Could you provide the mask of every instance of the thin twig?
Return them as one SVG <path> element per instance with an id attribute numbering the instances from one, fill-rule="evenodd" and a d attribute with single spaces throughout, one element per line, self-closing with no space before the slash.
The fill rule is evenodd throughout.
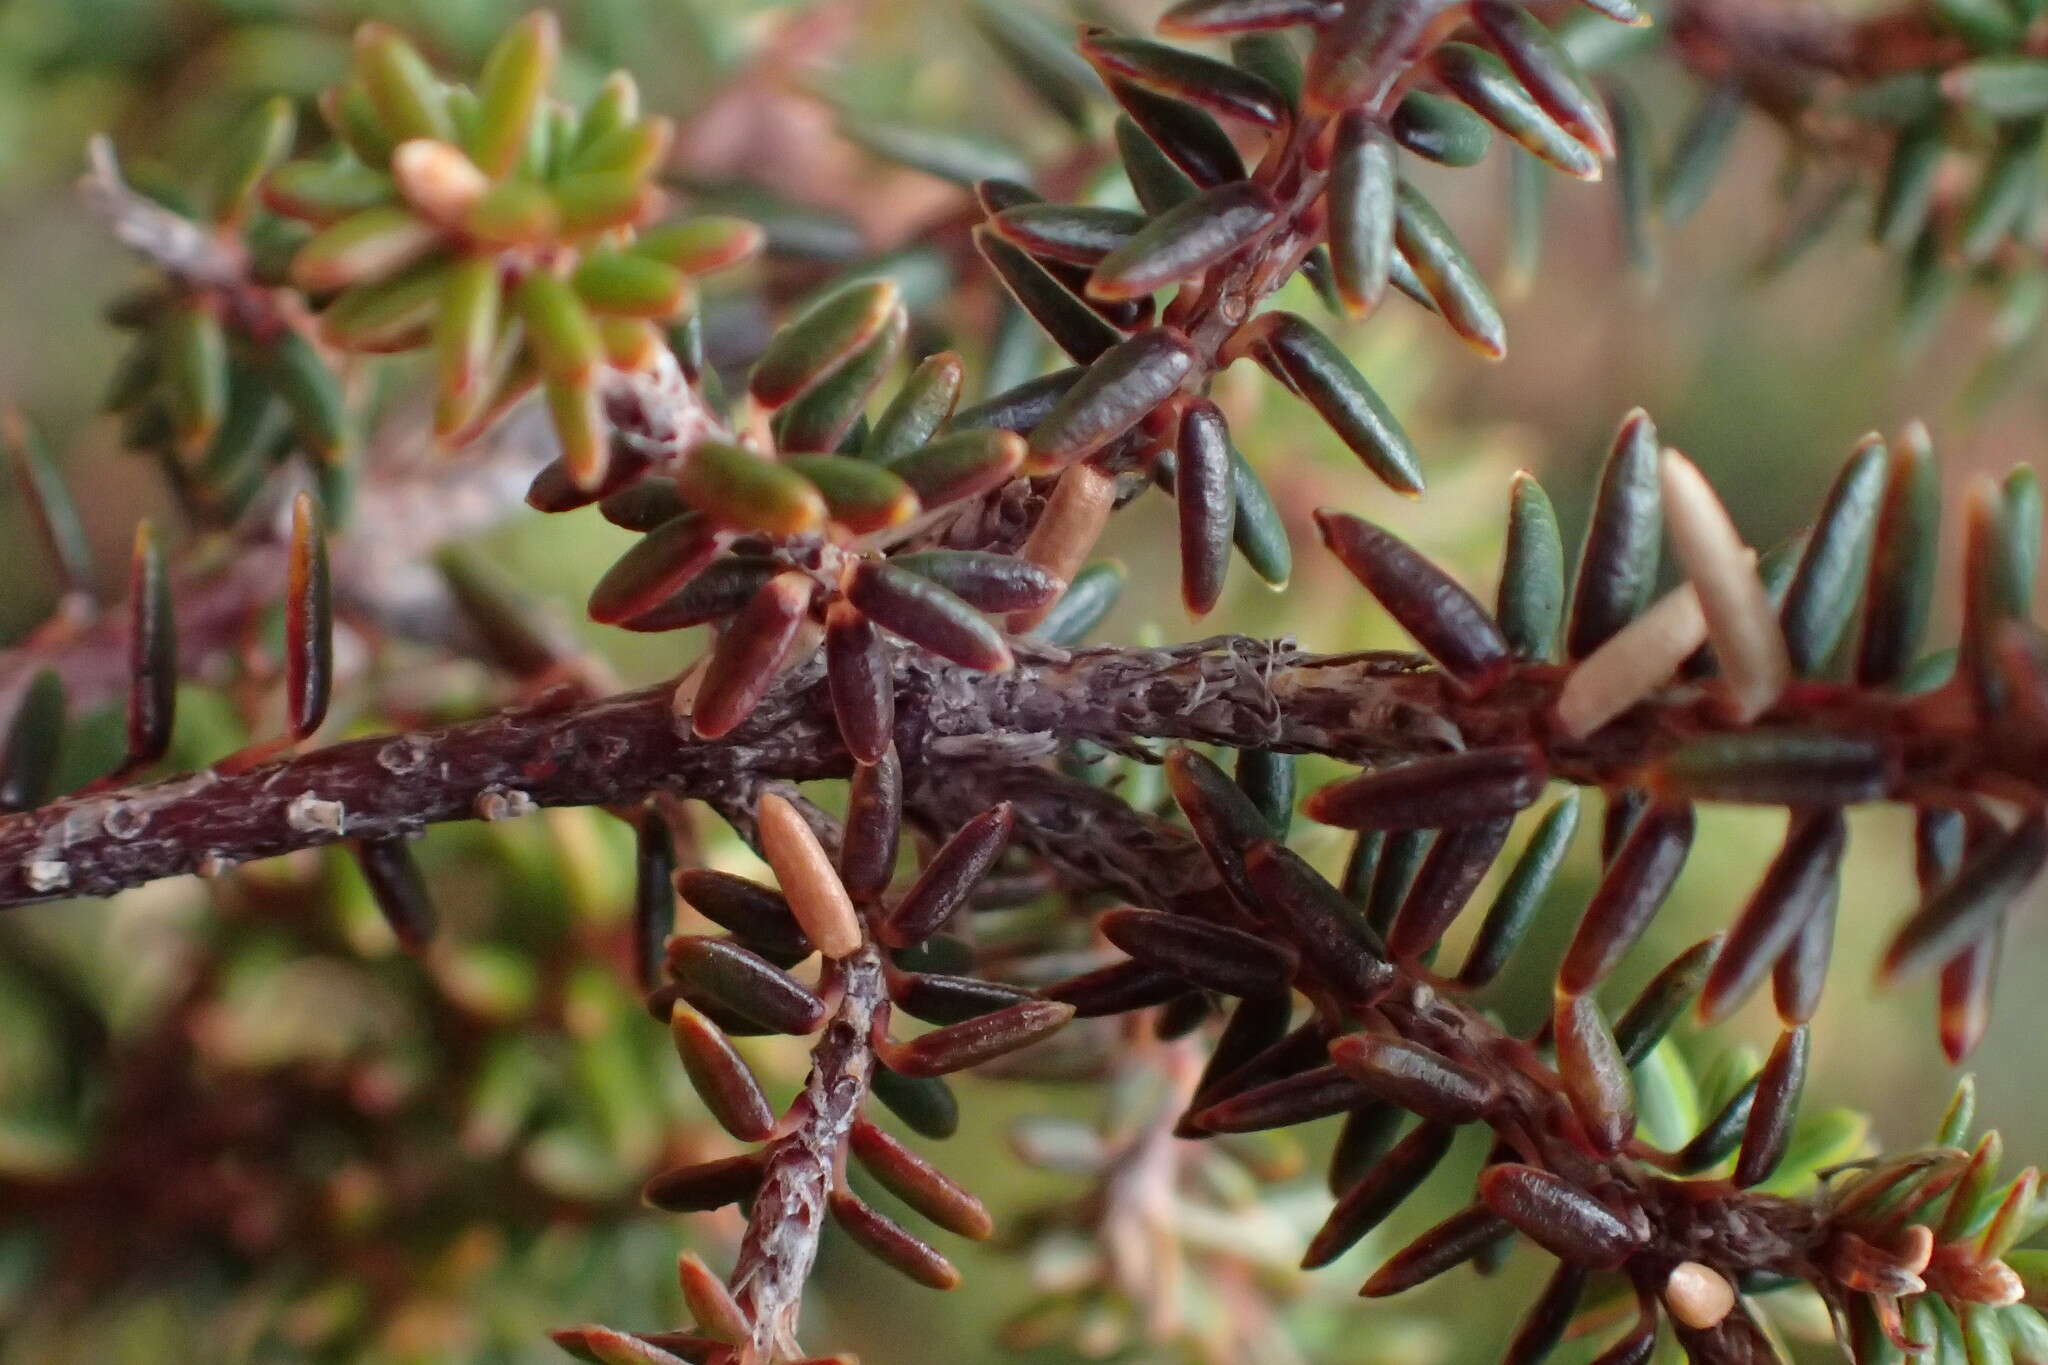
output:
<path id="1" fill-rule="evenodd" d="M 733 1293 L 752 1324 L 752 1358 L 762 1362 L 801 1355 L 795 1336 L 804 1287 L 813 1266 L 846 1138 L 866 1100 L 874 1062 L 871 1031 L 888 1006 L 880 951 L 871 943 L 834 966 L 841 994 L 835 1013 L 813 1046 L 811 1065 L 802 1091 L 785 1120 L 787 1131 L 772 1144 L 731 1279 Z"/>
<path id="2" fill-rule="evenodd" d="M 247 256 L 232 239 L 205 230 L 200 224 L 153 201 L 128 186 L 121 175 L 111 140 L 102 134 L 91 139 L 87 147 L 88 169 L 77 183 L 77 194 L 88 209 L 103 221 L 112 235 L 122 244 L 186 284 L 232 291 L 249 286 Z"/>
<path id="3" fill-rule="evenodd" d="M 718 742 L 695 739 L 675 720 L 667 684 L 587 703 L 531 706 L 435 731 L 356 740 L 230 776 L 206 773 L 70 800 L 0 819 L 0 904 L 111 893 L 160 878 L 338 841 L 409 834 L 434 823 L 534 805 L 619 805 L 661 791 L 709 797 L 751 780 L 843 777 L 849 770 L 819 666 L 814 660 L 782 680 L 744 724 Z M 1170 649 L 1038 650 L 1005 674 L 976 674 L 905 650 L 897 662 L 898 745 L 912 774 L 1030 763 L 1079 738 L 1129 753 L 1141 738 L 1318 753 L 1368 765 L 1463 747 L 1534 742 L 1546 751 L 1553 777 L 1586 784 L 1627 784 L 1663 754 L 1692 737 L 1738 730 L 1706 687 L 1674 683 L 1585 741 L 1556 732 L 1549 717 L 1563 669 L 1529 664 L 1482 699 L 1467 699 L 1421 660 L 1394 652 L 1317 656 L 1280 642 L 1224 637 Z M 2020 724 L 1984 725 L 1956 690 L 1919 699 L 1826 684 L 1798 685 L 1759 723 L 1817 729 L 1881 747 L 1889 774 L 1872 799 L 1944 801 L 1970 790 L 2041 801 L 2048 737 Z M 1132 854 L 1119 848 L 1101 855 L 1112 863 Z"/>

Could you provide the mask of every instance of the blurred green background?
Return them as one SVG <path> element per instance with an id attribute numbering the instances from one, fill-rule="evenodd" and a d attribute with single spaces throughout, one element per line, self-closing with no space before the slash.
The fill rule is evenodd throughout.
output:
<path id="1" fill-rule="evenodd" d="M 501 1361 L 554 1359 L 541 1328 L 590 1318 L 647 1328 L 680 1320 L 669 1266 L 686 1242 L 724 1267 L 736 1224 L 640 1211 L 632 1192 L 663 1152 L 722 1151 L 616 967 L 630 868 L 624 829 L 590 813 L 552 813 L 501 826 L 438 830 L 427 840 L 447 941 L 426 967 L 396 955 L 349 870 L 315 857 L 248 874 L 212 908 L 196 882 L 153 888 L 112 903 L 10 912 L 0 938 L 0 1362 Z M 1271 382 L 1232 372 L 1218 386 L 1242 448 L 1265 473 L 1296 531 L 1297 575 L 1279 596 L 1236 567 L 1223 608 L 1198 626 L 1183 618 L 1172 583 L 1170 506 L 1156 497 L 1121 515 L 1108 546 L 1133 579 L 1103 638 L 1132 642 L 1242 629 L 1326 651 L 1401 641 L 1303 531 L 1310 508 L 1331 503 L 1389 521 L 1485 594 L 1496 572 L 1509 473 L 1536 469 L 1575 535 L 1598 458 L 1621 413 L 1638 403 L 1713 476 L 1753 541 L 1770 545 L 1801 524 L 1858 435 L 1924 416 L 1946 456 L 1950 483 L 2044 456 L 2039 351 L 1992 360 L 1991 306 L 1966 302 L 1917 350 L 1901 349 L 1896 264 L 1865 242 L 1856 213 L 1783 276 L 1758 275 L 1779 221 L 1782 138 L 1752 119 L 1705 209 L 1660 242 L 1654 280 L 1626 263 L 1609 188 L 1558 183 L 1535 278 L 1504 285 L 1510 356 L 1488 366 L 1405 302 L 1345 337 L 1429 461 L 1431 492 L 1412 507 L 1383 491 Z M 450 70 L 468 70 L 517 6 L 493 0 L 6 0 L 0 27 L 0 389 L 57 440 L 104 566 L 117 566 L 133 520 L 168 506 L 151 470 L 123 454 L 95 404 L 118 344 L 98 308 L 136 269 L 81 213 L 68 190 L 90 133 L 109 131 L 130 161 L 188 165 L 235 115 L 273 91 L 308 99 L 343 69 L 352 24 L 371 15 L 404 24 Z M 764 196 L 820 262 L 893 253 L 905 273 L 953 268 L 918 254 L 932 229 L 964 212 L 957 186 L 881 162 L 835 133 L 836 108 L 978 135 L 1045 165 L 1076 145 L 950 0 L 574 0 L 561 6 L 579 84 L 623 64 L 681 125 L 677 183 Z M 1909 821 L 1883 810 L 1860 816 L 1808 1104 L 1862 1106 L 1886 1145 L 1924 1139 L 1954 1082 L 1933 1039 L 1931 991 L 1878 995 L 1869 985 L 1878 944 L 1911 900 Z M 1389 1305 L 1351 1299 L 1362 1270 L 1458 1197 L 1445 1178 L 1341 1266 L 1283 1291 L 1314 1300 L 1292 1319 L 1305 1360 L 1426 1365 L 1493 1359 L 1542 1267 L 1525 1248 L 1480 1299 L 1462 1273 Z M 995 1327 L 1032 1293 L 1015 1256 L 954 1245 L 969 1287 L 945 1299 L 911 1287 L 828 1241 L 808 1339 L 886 1362 L 995 1360 Z M 404 1121 L 381 1135 L 319 1111 L 275 1152 L 193 1137 L 248 1236 L 190 1246 L 159 1238 L 174 1191 L 122 1184 L 98 1166 L 110 1111 L 128 1148 L 186 1128 L 160 1105 L 282 1106 L 248 1133 L 296 1132 L 289 1115 L 336 1089 Z M 2005 988 L 1977 1072 L 1983 1113 L 2021 1160 L 2047 1155 L 2032 979 L 2048 948 L 2040 915 L 2021 909 L 2006 943 Z M 1008 1220 L 1083 1183 L 1017 1169 L 1003 1135 L 1022 1113 L 1093 1114 L 1103 1099 L 1088 1087 L 967 1081 L 964 1131 L 934 1154 Z M 1782 818 L 1715 811 L 1672 905 L 1615 989 L 1617 1001 L 1679 948 L 1721 927 L 1752 886 Z M 488 552 L 570 616 L 625 536 L 590 512 L 512 519 Z M 1588 820 L 1546 926 L 1497 993 L 1511 1023 L 1535 1019 L 1577 898 L 1590 886 L 1597 819 Z M 1504 152 L 1474 170 L 1425 177 L 1491 276 L 1503 274 Z M 173 1017 L 192 1083 L 122 1101 L 73 1069 L 140 1055 Z M 590 627 L 584 635 L 633 681 L 666 677 L 701 648 L 697 633 L 629 642 Z M 16 639 L 49 609 L 54 583 L 24 548 L 0 590 L 0 628 Z M 1695 92 L 1653 53 L 1622 66 L 1667 141 Z M 1277 1216 L 1303 1241 L 1324 1208 L 1313 1174 L 1238 1220 L 1249 1243 Z M 1776 1026 L 1761 1001 L 1688 1049 L 1704 1059 L 1739 1041 L 1767 1048 Z M 295 1237 L 294 1198 L 269 1204 L 277 1182 L 354 1234 Z M 87 1176 L 112 1183 L 59 1215 L 33 1191 Z M 751 1049 L 785 1095 L 801 1072 L 800 1050 Z M 408 1181 L 415 1160 L 393 1147 L 455 1148 L 454 1169 Z M 987 331 L 973 307 L 936 308 L 970 352 Z M 1295 844 L 1332 869 L 1344 852 L 1335 833 L 1303 828 Z M 740 869 L 748 856 L 706 825 L 710 858 Z M 29 546 L 20 507 L 6 503 L 0 533 Z M 450 1069 L 474 1089 L 425 1103 Z M 218 756 L 187 721 L 187 761 Z M 1135 25 L 1155 6 L 1105 7 Z M 1291 1359 L 1277 1339 L 1250 1358 Z"/>

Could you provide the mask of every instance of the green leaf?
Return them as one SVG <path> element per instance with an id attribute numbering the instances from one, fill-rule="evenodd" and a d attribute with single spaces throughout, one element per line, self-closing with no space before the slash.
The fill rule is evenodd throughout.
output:
<path id="1" fill-rule="evenodd" d="M 1403 180 L 1397 194 L 1396 245 L 1453 331 L 1482 355 L 1495 360 L 1505 354 L 1505 328 L 1489 289 L 1447 224 L 1420 192 Z"/>
<path id="2" fill-rule="evenodd" d="M 1276 590 L 1287 587 L 1292 569 L 1291 543 L 1283 520 L 1263 481 L 1235 445 L 1231 447 L 1232 488 L 1235 513 L 1232 536 L 1239 553 L 1258 576 Z"/>
<path id="3" fill-rule="evenodd" d="M 196 300 L 174 311 L 166 323 L 162 340 L 164 355 L 163 392 L 170 408 L 175 436 L 183 452 L 198 453 L 218 429 L 226 413 L 228 398 L 228 362 L 226 334 L 219 316 L 205 300 Z"/>
<path id="4" fill-rule="evenodd" d="M 246 116 L 230 131 L 216 162 L 208 204 L 215 222 L 225 224 L 238 223 L 245 215 L 262 179 L 289 153 L 296 128 L 296 113 L 290 101 L 280 96 L 269 99 Z"/>
<path id="5" fill-rule="evenodd" d="M 390 278 L 440 245 L 440 232 L 402 206 L 387 204 L 362 210 L 325 228 L 302 247 L 291 262 L 292 281 L 308 294 L 326 294 L 354 284 Z"/>
<path id="6" fill-rule="evenodd" d="M 1187 338 L 1173 328 L 1153 327 L 1121 342 L 1102 353 L 1029 434 L 1029 472 L 1046 473 L 1085 458 L 1131 428 L 1178 388 L 1196 361 Z"/>
<path id="7" fill-rule="evenodd" d="M 1500 58 L 1484 49 L 1465 43 L 1445 43 L 1433 54 L 1432 67 L 1448 89 L 1528 151 L 1570 175 L 1589 180 L 1600 178 L 1600 163 L 1596 154 L 1556 122 L 1532 97 Z"/>
<path id="8" fill-rule="evenodd" d="M 1100 88 L 1089 66 L 1074 51 L 1069 34 L 1061 32 L 1028 7 L 1008 0 L 972 0 L 966 10 L 969 20 L 1033 93 L 1077 131 L 1085 132 L 1089 124 L 1089 109 Z"/>
<path id="9" fill-rule="evenodd" d="M 513 298 L 525 326 L 527 339 L 545 376 L 562 381 L 579 381 L 592 375 L 604 361 L 602 342 L 593 318 L 567 282 L 545 270 L 533 270 L 521 281 Z"/>
<path id="10" fill-rule="evenodd" d="M 1231 60 L 1237 66 L 1264 81 L 1283 96 L 1291 108 L 1298 105 L 1302 95 L 1305 76 L 1303 65 L 1292 44 L 1282 35 L 1270 32 L 1252 32 L 1233 38 L 1230 45 Z"/>
<path id="11" fill-rule="evenodd" d="M 1136 299 L 1205 271 L 1247 246 L 1279 219 L 1279 206 L 1262 186 L 1242 180 L 1212 189 L 1158 216 L 1107 255 L 1095 267 L 1087 283 L 1090 296 L 1106 300 Z"/>
<path id="12" fill-rule="evenodd" d="M 1373 473 L 1394 490 L 1414 497 L 1422 491 L 1423 481 L 1416 454 L 1404 430 L 1354 365 L 1327 336 L 1293 313 L 1274 312 L 1259 320 L 1258 359 L 1311 406 Z"/>
<path id="13" fill-rule="evenodd" d="M 1831 487 L 1784 597 L 1781 619 L 1795 672 L 1801 676 L 1817 676 L 1834 652 L 1853 616 L 1867 575 L 1866 568 L 1884 498 L 1890 462 L 1885 444 L 1875 436 L 1867 438 L 1847 461 Z"/>
<path id="14" fill-rule="evenodd" d="M 789 403 L 820 382 L 880 334 L 901 307 L 898 288 L 888 280 L 856 281 L 826 296 L 777 332 L 753 370 L 749 387 L 756 400 L 772 408 Z"/>
<path id="15" fill-rule="evenodd" d="M 1762 1193 L 1791 1197 L 1808 1192 L 1819 1171 L 1851 1160 L 1864 1153 L 1868 1144 L 1870 1121 L 1867 1115 L 1852 1109 L 1834 1107 L 1800 1123 L 1775 1174 L 1754 1188 Z"/>
<path id="16" fill-rule="evenodd" d="M 818 384 L 776 413 L 772 428 L 783 453 L 835 451 L 863 417 L 868 400 L 892 368 L 904 345 L 908 319 L 900 308 L 892 312 L 883 330 Z"/>
<path id="17" fill-rule="evenodd" d="M 1574 790 L 1558 800 L 1543 816 L 1508 874 L 1480 926 L 1458 977 L 1461 984 L 1474 989 L 1486 985 L 1499 973 L 1532 926 L 1575 835 L 1579 819 L 1580 797 Z"/>
<path id="18" fill-rule="evenodd" d="M 1022 155 L 988 140 L 954 131 L 871 118 L 847 116 L 840 120 L 840 131 L 847 139 L 876 156 L 915 169 L 966 188 L 985 178 L 1030 179 L 1033 168 Z"/>
<path id="19" fill-rule="evenodd" d="M 585 253 L 571 278 L 572 287 L 585 304 L 597 312 L 629 317 L 660 319 L 672 317 L 687 308 L 694 290 L 685 272 L 641 253 L 599 249 Z"/>
<path id="20" fill-rule="evenodd" d="M 695 447 L 677 477 L 678 491 L 685 501 L 715 520 L 733 528 L 771 535 L 793 535 L 816 529 L 827 515 L 824 500 L 812 483 L 792 469 L 740 447 L 718 442 L 704 442 Z"/>
<path id="21" fill-rule="evenodd" d="M 1615 187 L 1623 240 L 1630 262 L 1637 273 L 1644 278 L 1655 278 L 1657 265 L 1653 222 L 1655 199 L 1649 121 L 1633 93 L 1618 84 L 1609 90 L 1608 111 L 1615 135 Z"/>
<path id="22" fill-rule="evenodd" d="M 1121 562 L 1101 561 L 1082 569 L 1030 634 L 1061 646 L 1079 643 L 1094 630 L 1115 606 L 1126 581 L 1126 572 Z"/>
<path id="23" fill-rule="evenodd" d="M 954 413 L 965 373 L 959 356 L 949 350 L 926 358 L 918 365 L 879 416 L 860 452 L 862 457 L 886 466 L 927 443 Z"/>
<path id="24" fill-rule="evenodd" d="M 1401 146 L 1412 153 L 1447 166 L 1462 167 L 1474 165 L 1484 157 L 1492 138 L 1486 121 L 1462 103 L 1426 91 L 1412 90 L 1402 97 L 1390 121 L 1391 134 Z"/>
<path id="25" fill-rule="evenodd" d="M 1151 215 L 1164 212 L 1196 195 L 1200 188 L 1129 115 L 1116 119 L 1113 130 L 1118 153 L 1126 175 L 1141 206 Z"/>
<path id="26" fill-rule="evenodd" d="M 1684 221 L 1702 203 L 1730 148 L 1746 102 L 1739 83 L 1727 83 L 1712 88 L 1696 106 L 1682 133 L 1659 182 L 1657 200 L 1665 221 L 1674 226 Z"/>
<path id="27" fill-rule="evenodd" d="M 409 39 L 387 25 L 375 22 L 362 24 L 355 36 L 355 70 L 376 111 L 380 125 L 394 143 L 421 137 L 452 142 L 455 132 L 441 84 Z"/>
<path id="28" fill-rule="evenodd" d="M 1091 362 L 1123 340 L 1123 334 L 1030 255 L 984 226 L 973 230 L 974 245 L 1014 299 L 1062 351 L 1077 361 Z"/>
<path id="29" fill-rule="evenodd" d="M 435 424 L 437 433 L 445 436 L 469 423 L 482 403 L 493 354 L 498 342 L 502 300 L 498 263 L 492 256 L 480 255 L 463 258 L 450 267 L 444 279 L 432 327 L 438 391 Z"/>
<path id="30" fill-rule="evenodd" d="M 1870 556 L 1855 674 L 1857 682 L 1866 687 L 1896 683 L 1918 656 L 1931 607 L 1938 561 L 1942 495 L 1940 472 L 1924 429 L 1915 425 L 1891 448 L 1887 477 Z"/>
<path id="31" fill-rule="evenodd" d="M 788 466 L 816 485 L 832 519 L 858 536 L 902 524 L 917 515 L 921 505 L 914 491 L 899 476 L 870 462 L 845 456 L 820 454 L 791 457 Z"/>
<path id="32" fill-rule="evenodd" d="M 1931 0 L 1932 13 L 1940 23 L 1958 35 L 1970 46 L 1978 51 L 1993 52 L 2010 48 L 2020 40 L 2023 27 L 2020 17 L 2006 0 Z"/>
<path id="33" fill-rule="evenodd" d="M 65 715 L 64 686 L 55 671 L 45 668 L 36 673 L 22 692 L 15 712 L 9 722 L 4 747 L 0 747 L 0 810 L 21 811 L 40 805 L 48 794 L 56 769 Z"/>
<path id="34" fill-rule="evenodd" d="M 74 503 L 43 436 L 17 411 L 0 412 L 0 442 L 15 463 L 17 476 L 44 538 L 56 560 L 60 578 L 67 591 L 89 591 L 93 580 L 91 547 Z"/>
<path id="35" fill-rule="evenodd" d="M 1698 1129 L 1703 1117 L 1698 1092 L 1677 1045 L 1668 1039 L 1660 1041 L 1634 1070 L 1640 1137 L 1658 1149 L 1669 1151 L 1681 1148 Z"/>
<path id="36" fill-rule="evenodd" d="M 1891 250 L 1906 250 L 1924 229 L 1931 209 L 1945 141 L 1939 117 L 1924 119 L 1901 130 L 1895 140 L 1878 197 L 1873 222 L 1873 238 Z"/>
<path id="37" fill-rule="evenodd" d="M 1958 236 L 1958 249 L 1965 262 L 1975 264 L 1987 260 L 2040 200 L 2043 180 L 2040 154 L 2048 122 L 2038 117 L 2002 128 L 1997 144 L 1965 212 Z"/>
<path id="38" fill-rule="evenodd" d="M 511 173 L 530 143 L 533 123 L 552 80 L 560 49 L 559 25 L 550 11 L 536 10 L 510 29 L 487 57 L 477 88 L 477 113 L 465 145 L 478 166 L 493 179 Z"/>
<path id="39" fill-rule="evenodd" d="M 1507 541 L 1495 616 L 1516 655 L 1525 659 L 1548 660 L 1552 655 L 1562 621 L 1565 593 L 1563 548 L 1555 514 L 1547 494 L 1531 473 L 1518 471 L 1512 485 Z"/>
<path id="40" fill-rule="evenodd" d="M 1362 315 L 1378 305 L 1385 291 L 1394 252 L 1397 185 L 1394 148 L 1379 122 L 1360 111 L 1349 111 L 1338 121 L 1327 198 L 1330 222 L 1329 243 L 1335 286 L 1340 297 L 1353 315 Z"/>
<path id="41" fill-rule="evenodd" d="M 759 253 L 764 241 L 764 232 L 757 224 L 737 217 L 705 214 L 658 226 L 639 235 L 626 249 L 662 262 L 693 276 L 711 273 L 731 267 Z"/>

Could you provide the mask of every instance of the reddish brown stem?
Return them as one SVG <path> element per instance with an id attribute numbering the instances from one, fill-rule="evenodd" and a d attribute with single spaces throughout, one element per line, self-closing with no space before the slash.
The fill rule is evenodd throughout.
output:
<path id="1" fill-rule="evenodd" d="M 663 791 L 713 799 L 749 781 L 844 776 L 850 769 L 815 662 L 784 679 L 746 722 L 720 741 L 697 740 L 675 722 L 666 685 L 577 705 L 538 705 L 435 731 L 351 741 L 227 777 L 209 772 L 62 802 L 0 819 L 0 904 L 110 893 L 167 876 L 333 842 L 413 833 L 429 824 L 538 805 L 616 805 Z M 1169 649 L 1028 650 L 1012 672 L 980 675 L 906 652 L 897 659 L 898 745 L 914 769 L 951 770 L 1035 760 L 1078 738 L 1124 753 L 1149 737 L 1315 753 L 1368 764 L 1450 749 L 1527 742 L 1543 748 L 1555 777 L 1589 785 L 1626 784 L 1686 738 L 1748 728 L 1728 720 L 1707 687 L 1674 683 L 1585 741 L 1559 734 L 1549 716 L 1563 669 L 1528 664 L 1483 698 L 1468 699 L 1416 657 L 1392 652 L 1319 656 L 1279 643 L 1226 636 Z M 1982 724 L 1957 690 L 1916 699 L 1825 684 L 1799 684 L 1759 724 L 1817 729 L 1883 746 L 1893 761 L 1880 799 L 1942 802 L 1975 791 L 2040 802 L 2048 739 L 2024 726 Z"/>
<path id="2" fill-rule="evenodd" d="M 865 1103 L 874 1062 L 872 1039 L 876 1026 L 886 1027 L 887 997 L 881 953 L 870 943 L 834 966 L 841 994 L 835 1013 L 816 1042 L 804 1088 L 784 1120 L 785 1132 L 769 1146 L 762 1185 L 754 1201 L 730 1284 L 736 1299 L 752 1323 L 751 1360 L 763 1361 L 800 1356 L 795 1334 L 804 1288 L 814 1262 L 832 1187 L 840 1177 L 845 1139 Z"/>

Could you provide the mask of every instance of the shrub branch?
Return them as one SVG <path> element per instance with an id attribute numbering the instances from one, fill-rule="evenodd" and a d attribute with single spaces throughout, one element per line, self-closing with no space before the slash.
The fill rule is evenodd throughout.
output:
<path id="1" fill-rule="evenodd" d="M 112 893 L 162 877 L 207 870 L 335 841 L 412 834 L 431 824 L 547 806 L 625 804 L 659 791 L 711 800 L 750 780 L 840 778 L 852 769 L 835 727 L 821 668 L 813 662 L 787 676 L 743 725 L 716 742 L 693 738 L 674 716 L 668 684 L 577 705 L 550 700 L 441 730 L 358 739 L 228 776 L 209 771 L 64 801 L 0 819 L 0 904 Z M 1461 748 L 1533 742 L 1546 752 L 1553 777 L 1584 784 L 1624 785 L 1688 738 L 1749 729 L 1723 716 L 1709 688 L 1675 683 L 1584 741 L 1555 732 L 1549 718 L 1563 669 L 1527 664 L 1482 699 L 1469 699 L 1415 656 L 1390 651 L 1317 656 L 1281 642 L 1225 636 L 1169 648 L 1030 649 L 1009 673 L 977 674 L 904 651 L 897 663 L 898 745 L 912 771 L 1018 765 L 1078 739 L 1130 754 L 1151 738 L 1318 754 L 1368 765 Z M 2021 727 L 1983 727 L 1957 688 L 1917 698 L 1822 684 L 1799 684 L 1761 722 L 1867 741 L 1886 755 L 1886 780 L 1871 798 L 1934 803 L 1973 791 L 2038 800 L 2048 738 Z M 1127 848 L 1097 855 L 1107 884 L 1117 885 Z"/>

